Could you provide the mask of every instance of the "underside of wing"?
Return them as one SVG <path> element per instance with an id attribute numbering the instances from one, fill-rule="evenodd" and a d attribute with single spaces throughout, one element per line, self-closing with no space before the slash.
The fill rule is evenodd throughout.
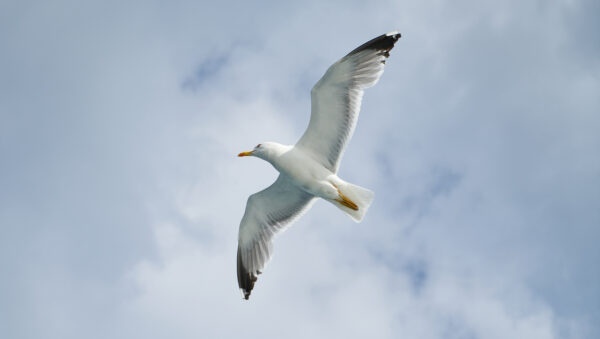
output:
<path id="1" fill-rule="evenodd" d="M 380 36 L 362 45 L 354 50 L 330 67 L 325 74 L 315 85 L 311 91 L 311 116 L 308 128 L 296 145 L 310 154 L 323 165 L 335 173 L 337 172 L 342 154 L 354 131 L 359 113 L 364 89 L 375 85 L 383 73 L 385 62 L 396 41 L 400 38 L 400 33 L 392 32 Z"/>
<path id="2" fill-rule="evenodd" d="M 247 203 L 245 212 L 240 225 L 237 258 L 237 268 L 238 284 L 244 295 L 245 299 L 248 299 L 258 275 L 261 273 L 272 254 L 272 240 L 275 235 L 297 218 L 310 207 L 314 197 L 298 188 L 284 175 L 280 175 L 274 183 L 264 190 L 250 196 Z"/>

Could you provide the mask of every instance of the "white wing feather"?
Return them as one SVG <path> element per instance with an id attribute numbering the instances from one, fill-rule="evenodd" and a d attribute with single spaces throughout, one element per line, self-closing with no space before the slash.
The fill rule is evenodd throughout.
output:
<path id="1" fill-rule="evenodd" d="M 271 257 L 272 249 L 272 238 L 303 213 L 310 208 L 315 197 L 305 192 L 294 185 L 287 176 L 281 174 L 274 183 L 264 190 L 250 196 L 247 203 L 245 213 L 240 224 L 238 244 L 237 267 L 239 286 L 247 300 L 257 278 Z"/>
<path id="2" fill-rule="evenodd" d="M 332 172 L 337 173 L 342 154 L 354 131 L 359 113 L 364 89 L 375 85 L 383 73 L 386 58 L 400 36 L 397 32 L 392 32 L 376 38 L 359 47 L 331 66 L 324 75 L 311 90 L 311 118 L 307 129 L 296 145 L 313 156 L 318 161 Z"/>

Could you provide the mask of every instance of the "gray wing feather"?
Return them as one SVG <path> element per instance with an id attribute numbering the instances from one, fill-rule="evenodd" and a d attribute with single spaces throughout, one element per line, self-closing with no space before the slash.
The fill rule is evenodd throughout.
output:
<path id="1" fill-rule="evenodd" d="M 258 275 L 262 271 L 272 255 L 272 240 L 274 236 L 311 207 L 314 197 L 298 188 L 284 175 L 280 175 L 274 183 L 264 190 L 254 194 L 249 197 L 244 215 L 240 224 L 237 257 L 237 268 L 238 284 L 244 295 L 245 299 L 248 299 Z"/>
<path id="2" fill-rule="evenodd" d="M 389 52 L 400 37 L 400 33 L 392 32 L 378 37 L 357 48 L 330 67 L 325 74 L 315 85 L 311 91 L 311 116 L 308 128 L 295 146 L 302 148 L 332 172 L 337 173 L 343 152 L 354 131 L 359 113 L 364 90 L 376 84 L 384 70 L 385 61 L 389 56 Z"/>

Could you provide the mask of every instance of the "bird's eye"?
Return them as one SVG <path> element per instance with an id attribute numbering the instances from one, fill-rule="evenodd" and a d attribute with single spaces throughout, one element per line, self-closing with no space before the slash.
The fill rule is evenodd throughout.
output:
<path id="1" fill-rule="evenodd" d="M 255 148 L 260 148 L 262 144 L 258 144 Z"/>

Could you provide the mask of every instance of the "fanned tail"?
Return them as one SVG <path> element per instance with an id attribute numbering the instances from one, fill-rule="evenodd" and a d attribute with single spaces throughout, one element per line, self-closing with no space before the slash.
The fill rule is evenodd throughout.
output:
<path id="1" fill-rule="evenodd" d="M 356 222 L 360 222 L 363 218 L 372 203 L 374 196 L 374 192 L 368 189 L 352 184 L 341 181 L 336 183 L 336 186 L 340 192 L 343 199 L 338 200 L 328 200 L 351 217 Z M 344 199 L 348 200 L 350 201 L 345 203 Z"/>

